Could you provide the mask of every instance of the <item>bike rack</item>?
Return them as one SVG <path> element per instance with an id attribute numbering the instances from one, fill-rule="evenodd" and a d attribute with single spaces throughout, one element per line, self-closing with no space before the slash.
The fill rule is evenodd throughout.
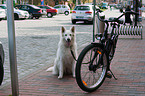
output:
<path id="1" fill-rule="evenodd" d="M 143 26 L 136 26 L 126 25 L 122 25 L 119 27 L 119 31 L 117 27 L 115 30 L 115 34 L 122 35 L 134 35 L 141 36 L 141 40 L 143 38 L 142 34 L 143 28 Z"/>

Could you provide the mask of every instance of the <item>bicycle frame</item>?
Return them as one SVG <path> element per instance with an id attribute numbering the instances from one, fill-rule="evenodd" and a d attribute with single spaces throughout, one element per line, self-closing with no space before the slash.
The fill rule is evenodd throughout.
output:
<path id="1" fill-rule="evenodd" d="M 112 40 L 110 39 L 113 39 L 114 33 L 113 35 L 114 31 L 115 27 L 116 28 L 115 24 L 116 25 L 114 22 L 113 27 L 112 29 L 110 38 L 108 38 L 108 33 L 107 35 L 108 31 L 108 27 L 109 25 L 107 21 L 107 26 L 104 32 L 103 37 L 100 37 L 100 44 L 102 45 L 103 51 L 102 53 L 101 51 L 101 55 L 99 59 L 98 63 L 99 64 L 93 65 L 97 68 L 101 62 L 103 58 L 103 55 L 106 50 L 107 53 L 109 58 L 110 49 L 109 48 L 111 44 L 113 44 Z M 94 71 L 96 70 L 90 67 L 92 67 L 92 63 L 94 60 L 94 59 L 98 54 L 95 50 L 95 55 L 94 55 L 92 60 L 91 61 L 89 68 Z M 97 44 L 99 43 L 94 43 L 94 42 L 91 44 Z M 110 67 L 108 66 L 109 71 L 110 69 Z M 109 64 L 110 66 L 110 61 Z"/>
<path id="2" fill-rule="evenodd" d="M 107 65 L 108 71 L 110 71 L 114 78 L 117 80 L 117 79 L 112 72 L 110 68 L 111 59 L 112 60 L 114 55 L 117 42 L 118 36 L 119 35 L 114 34 L 114 30 L 116 27 L 117 26 L 119 30 L 120 24 L 123 24 L 123 22 L 119 20 L 121 17 L 125 15 L 125 13 L 124 13 L 117 18 L 115 18 L 112 20 L 101 20 L 99 17 L 99 15 L 97 11 L 98 19 L 106 24 L 106 28 L 103 34 L 96 34 L 96 37 L 99 37 L 100 44 L 103 46 L 103 51 L 100 57 L 99 60 L 98 64 L 94 65 L 91 63 L 89 67 L 92 71 L 98 70 L 93 67 L 96 67 L 97 69 L 97 65 L 98 67 L 101 61 L 102 59 L 103 61 L 103 54 L 104 54 L 103 52 L 106 52 L 108 56 L 106 57 L 109 58 L 109 64 Z M 109 21 L 111 24 L 112 29 L 111 32 L 110 37 L 108 37 L 109 34 L 108 33 Z M 112 57 L 108 55 L 111 53 L 111 49 L 113 49 Z M 132 14 L 136 14 L 138 13 L 132 12 L 125 12 L 128 13 Z M 95 54 L 93 58 L 97 57 L 96 56 L 97 51 L 96 53 L 95 51 Z M 94 42 L 91 44 L 97 44 L 99 43 L 94 43 Z M 90 62 L 92 62 L 95 60 L 93 59 L 94 60 Z"/>

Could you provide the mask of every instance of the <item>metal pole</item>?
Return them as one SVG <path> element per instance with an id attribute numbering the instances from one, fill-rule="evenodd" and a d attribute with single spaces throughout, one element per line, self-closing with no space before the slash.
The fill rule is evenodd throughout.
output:
<path id="1" fill-rule="evenodd" d="M 96 27 L 95 29 L 96 25 L 95 27 L 96 23 L 95 25 L 96 22 L 95 17 L 95 13 L 96 9 L 95 11 L 96 7 L 95 9 L 96 4 L 96 0 L 93 0 L 93 6 L 94 4 L 93 8 L 94 6 L 93 18 L 93 42 L 95 42 L 95 31 Z"/>
<path id="2" fill-rule="evenodd" d="M 138 12 L 138 0 L 136 0 L 135 4 L 136 2 L 135 11 L 136 12 Z M 138 16 L 139 15 L 135 15 L 135 26 L 137 26 Z"/>
<path id="3" fill-rule="evenodd" d="M 12 96 L 18 96 L 19 94 L 18 78 L 17 67 L 16 53 L 16 49 L 15 36 L 15 32 L 14 17 L 14 13 L 13 4 L 13 0 L 7 0 L 7 18 L 8 32 L 9 49 L 10 66 L 11 76 L 11 82 L 12 92 Z"/>

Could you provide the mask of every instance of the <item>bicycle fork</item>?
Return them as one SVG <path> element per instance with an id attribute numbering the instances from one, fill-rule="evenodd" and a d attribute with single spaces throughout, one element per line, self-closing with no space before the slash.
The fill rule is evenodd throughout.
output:
<path id="1" fill-rule="evenodd" d="M 95 52 L 93 57 L 90 61 L 89 70 L 95 72 L 96 72 L 96 71 L 100 64 L 102 64 L 103 56 L 104 55 L 104 51 L 102 52 L 101 52 L 96 49 L 94 50 Z M 117 79 L 113 73 L 110 68 L 110 64 L 109 62 L 108 71 L 110 71 L 111 75 L 112 75 L 111 78 L 113 76 L 116 81 Z M 99 58 L 98 62 L 96 63 L 98 64 L 93 65 L 93 63 L 98 54 L 100 55 Z"/>

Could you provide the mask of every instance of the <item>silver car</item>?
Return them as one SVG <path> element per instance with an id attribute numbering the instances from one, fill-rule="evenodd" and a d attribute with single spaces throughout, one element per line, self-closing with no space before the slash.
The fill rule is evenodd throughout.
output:
<path id="1" fill-rule="evenodd" d="M 0 8 L 0 21 L 5 18 L 6 18 L 6 14 L 5 10 Z"/>
<path id="2" fill-rule="evenodd" d="M 27 11 L 16 9 L 14 7 L 14 18 L 15 20 L 24 19 L 28 19 L 29 17 L 29 13 Z"/>
<path id="3" fill-rule="evenodd" d="M 56 9 L 57 9 L 59 14 L 63 14 L 68 15 L 70 14 L 70 7 L 67 5 L 57 5 L 53 7 Z"/>
<path id="4" fill-rule="evenodd" d="M 25 19 L 29 18 L 29 13 L 26 11 L 21 10 L 17 9 L 14 8 L 14 19 L 16 20 L 21 19 Z M 6 4 L 0 4 L 0 8 L 5 9 L 6 12 L 7 10 Z"/>
<path id="5" fill-rule="evenodd" d="M 71 20 L 74 25 L 77 21 L 84 21 L 86 23 L 90 23 L 88 22 L 93 23 L 93 7 L 95 6 L 91 5 L 77 5 L 72 12 Z M 103 18 L 105 18 L 105 16 L 103 12 L 100 13 L 102 14 L 98 14 Z M 96 6 L 96 10 L 100 10 L 99 7 Z"/>

